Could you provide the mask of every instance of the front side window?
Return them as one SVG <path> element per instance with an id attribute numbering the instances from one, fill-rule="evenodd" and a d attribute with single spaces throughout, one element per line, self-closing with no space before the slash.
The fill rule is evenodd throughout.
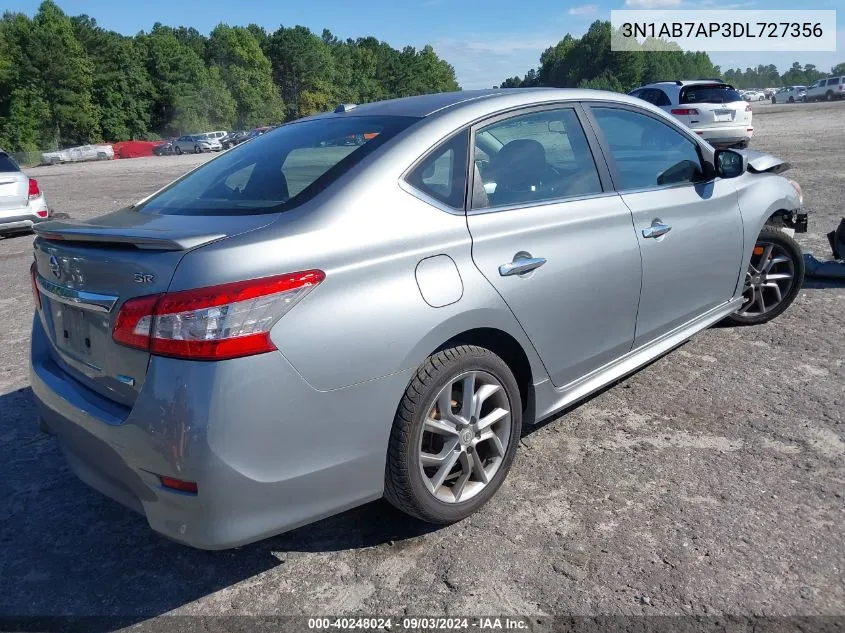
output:
<path id="1" fill-rule="evenodd" d="M 411 117 L 375 116 L 350 116 L 321 118 L 292 123 L 266 133 L 238 146 L 203 165 L 136 208 L 139 212 L 169 215 L 239 215 L 282 211 L 295 207 L 328 186 L 349 169 L 397 134 L 419 119 Z"/>
<path id="2" fill-rule="evenodd" d="M 607 144 L 621 182 L 616 183 L 619 190 L 630 190 L 697 182 L 703 178 L 702 164 L 696 143 L 668 125 L 652 117 L 628 110 L 606 107 L 593 107 L 592 111 Z"/>
<path id="3" fill-rule="evenodd" d="M 602 187 L 590 147 L 575 111 L 571 107 L 518 115 L 481 128 L 476 132 L 474 149 L 475 180 L 482 183 L 474 185 L 472 204 L 473 209 L 519 204 L 526 205 L 554 199 L 602 193 Z"/>

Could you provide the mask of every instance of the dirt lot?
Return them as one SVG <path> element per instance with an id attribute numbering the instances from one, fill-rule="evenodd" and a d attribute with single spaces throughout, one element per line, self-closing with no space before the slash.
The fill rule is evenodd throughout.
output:
<path id="1" fill-rule="evenodd" d="M 526 434 L 511 475 L 490 505 L 471 519 L 451 527 L 429 530 L 379 502 L 240 550 L 218 553 L 197 552 L 165 541 L 149 531 L 143 518 L 86 488 L 68 471 L 55 441 L 39 433 L 26 375 L 31 304 L 28 274 L 32 237 L 24 236 L 0 241 L 0 532 L 0 615 L 52 614 L 119 615 L 140 623 L 160 614 L 535 614 L 845 615 L 845 424 L 845 287 L 809 282 L 791 309 L 771 325 L 749 328 L 716 328 L 572 410 Z M 795 167 L 789 174 L 803 184 L 811 216 L 810 233 L 798 239 L 819 257 L 829 257 L 825 235 L 845 212 L 845 102 L 831 105 L 756 107 L 754 148 L 785 156 Z M 81 219 L 117 208 L 151 192 L 205 157 L 184 156 L 33 169 L 56 210 Z"/>

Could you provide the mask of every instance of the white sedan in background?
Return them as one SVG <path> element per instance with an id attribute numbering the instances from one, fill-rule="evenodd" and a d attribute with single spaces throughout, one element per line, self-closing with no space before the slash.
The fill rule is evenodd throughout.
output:
<path id="1" fill-rule="evenodd" d="M 114 158 L 114 151 L 112 145 L 83 145 L 53 152 L 48 152 L 42 153 L 41 159 L 43 164 L 48 165 L 52 165 L 70 162 L 80 162 L 98 160 L 110 160 Z"/>
<path id="2" fill-rule="evenodd" d="M 772 103 L 787 103 L 802 102 L 806 100 L 807 92 L 807 87 L 803 86 L 789 86 L 781 89 L 775 93 L 772 98 Z"/>

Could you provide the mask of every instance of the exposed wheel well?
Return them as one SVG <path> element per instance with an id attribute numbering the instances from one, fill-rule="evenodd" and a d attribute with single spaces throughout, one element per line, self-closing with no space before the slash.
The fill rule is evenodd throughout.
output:
<path id="1" fill-rule="evenodd" d="M 509 334 L 501 330 L 490 328 L 479 328 L 463 332 L 447 341 L 438 349 L 444 349 L 459 344 L 469 344 L 487 348 L 499 356 L 506 363 L 513 373 L 518 384 L 523 405 L 523 410 L 530 414 L 534 407 L 533 396 L 533 378 L 529 361 L 520 343 Z"/>

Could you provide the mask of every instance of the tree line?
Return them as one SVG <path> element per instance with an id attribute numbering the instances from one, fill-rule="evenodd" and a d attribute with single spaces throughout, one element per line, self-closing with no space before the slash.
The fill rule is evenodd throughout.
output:
<path id="1" fill-rule="evenodd" d="M 453 67 L 438 57 L 430 46 L 397 50 L 373 37 L 341 40 L 325 29 L 319 37 L 303 26 L 283 27 L 271 33 L 254 24 L 244 27 L 219 24 L 207 37 L 189 26 L 175 28 L 156 23 L 150 31 L 128 37 L 102 28 L 88 15 L 69 17 L 51 0 L 44 1 L 33 17 L 6 11 L 0 21 L 0 147 L 9 151 L 28 151 L 102 141 L 143 140 L 213 129 L 242 129 L 288 121 L 346 103 L 360 103 L 389 98 L 459 89 Z"/>
<path id="2" fill-rule="evenodd" d="M 505 88 L 532 87 L 536 86 L 593 88 L 627 92 L 640 85 L 661 80 L 690 79 L 723 79 L 738 88 L 762 88 L 795 85 L 808 85 L 829 74 L 845 74 L 845 63 L 837 65 L 827 74 L 811 64 L 803 66 L 796 61 L 786 73 L 780 74 L 774 65 L 761 65 L 756 68 L 721 70 L 704 52 L 685 52 L 662 41 L 648 39 L 640 46 L 628 44 L 627 50 L 611 51 L 611 44 L 617 35 L 609 21 L 596 20 L 582 37 L 578 38 L 568 34 L 557 44 L 547 49 L 541 54 L 539 68 L 531 69 L 521 77 L 517 76 L 505 79 L 498 87 Z"/>

